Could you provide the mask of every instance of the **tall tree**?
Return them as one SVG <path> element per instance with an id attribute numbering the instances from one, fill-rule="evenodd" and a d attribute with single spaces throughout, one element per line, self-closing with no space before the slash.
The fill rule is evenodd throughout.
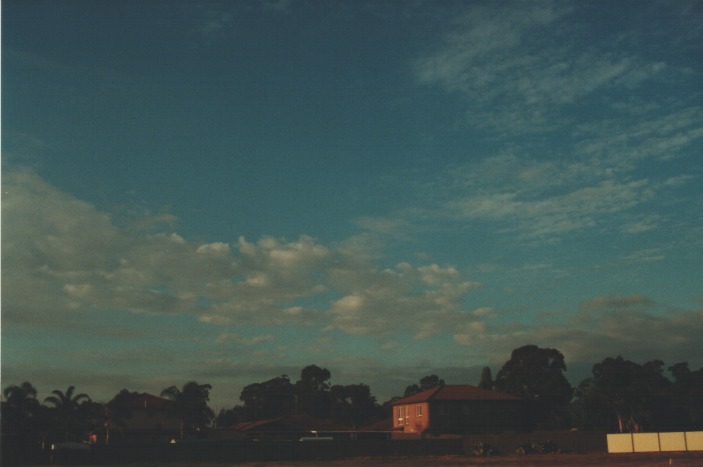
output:
<path id="1" fill-rule="evenodd" d="M 614 358 L 607 358 L 592 367 L 592 377 L 583 381 L 576 390 L 576 399 L 573 404 L 580 416 L 579 425 L 623 432 L 640 432 L 646 429 L 666 429 L 670 427 L 673 406 L 669 397 L 671 383 L 663 374 L 663 361 L 654 360 L 641 365 L 618 356 Z"/>
<path id="2" fill-rule="evenodd" d="M 329 388 L 330 386 L 329 382 L 331 375 L 330 371 L 325 368 L 321 368 L 316 365 L 309 365 L 301 370 L 300 378 L 295 384 L 297 395 L 297 412 L 301 413 L 305 413 L 318 418 L 326 418 L 328 415 L 330 400 Z"/>
<path id="3" fill-rule="evenodd" d="M 480 380 L 478 387 L 489 390 L 493 390 L 494 384 L 490 367 L 487 366 L 482 369 Z"/>
<path id="4" fill-rule="evenodd" d="M 254 383 L 244 387 L 240 395 L 240 399 L 244 404 L 245 417 L 249 420 L 257 420 L 278 417 L 293 414 L 295 410 L 295 402 L 296 394 L 295 387 L 290 381 L 288 375 L 283 375 L 261 383 Z"/>
<path id="5" fill-rule="evenodd" d="M 91 400 L 89 396 L 84 393 L 74 394 L 75 390 L 75 386 L 69 386 L 65 392 L 58 390 L 52 390 L 53 395 L 45 398 L 44 402 L 53 406 L 53 419 L 56 427 L 62 436 L 69 438 L 74 437 L 87 430 L 90 424 L 90 413 L 88 405 Z"/>
<path id="6" fill-rule="evenodd" d="M 28 425 L 36 414 L 40 405 L 37 399 L 37 391 L 32 384 L 28 382 L 24 382 L 20 386 L 14 385 L 10 385 L 3 390 L 3 395 L 5 399 L 2 404 L 3 408 L 2 413 L 2 420 L 4 426 L 7 423 L 9 427 L 20 429 L 24 426 Z"/>
<path id="7" fill-rule="evenodd" d="M 35 431 L 39 428 L 39 424 L 38 417 L 40 409 L 40 404 L 37 398 L 37 390 L 30 382 L 25 382 L 20 385 L 11 385 L 6 387 L 3 391 L 4 400 L 1 405 L 1 424 L 2 433 L 7 434 L 11 433 L 19 437 L 21 443 L 26 444 L 30 443 Z"/>
<path id="8" fill-rule="evenodd" d="M 214 417 L 214 413 L 208 405 L 209 397 L 209 393 L 212 388 L 210 384 L 199 384 L 193 380 L 184 384 L 182 390 L 175 386 L 168 387 L 162 391 L 161 396 L 171 399 L 174 403 L 174 409 L 181 421 L 181 438 L 192 435 L 209 427 Z"/>
<path id="9" fill-rule="evenodd" d="M 690 431 L 703 429 L 703 389 L 703 368 L 693 371 L 690 370 L 687 362 L 679 362 L 668 368 L 674 380 L 671 390 L 671 398 L 675 403 L 676 408 L 679 415 L 676 429 Z"/>
<path id="10" fill-rule="evenodd" d="M 332 413 L 335 420 L 342 424 L 355 427 L 359 427 L 368 424 L 378 418 L 383 416 L 384 410 L 378 406 L 376 399 L 372 394 L 368 385 L 362 383 L 341 386 L 343 385 L 335 385 L 331 387 L 330 391 L 333 402 L 333 406 Z"/>
<path id="11" fill-rule="evenodd" d="M 556 349 L 542 348 L 535 345 L 527 345 L 516 349 L 511 353 L 511 357 L 504 365 L 497 375 L 494 384 L 495 390 L 512 394 L 525 399 L 533 401 L 535 409 L 534 417 L 538 427 L 549 428 L 559 428 L 568 425 L 568 405 L 573 395 L 573 389 L 563 373 L 566 367 L 563 354 Z"/>

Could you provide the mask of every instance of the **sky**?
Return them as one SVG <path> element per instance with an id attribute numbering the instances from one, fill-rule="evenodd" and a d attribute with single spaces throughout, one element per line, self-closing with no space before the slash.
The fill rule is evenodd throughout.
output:
<path id="1" fill-rule="evenodd" d="M 2 386 L 29 381 L 44 395 L 71 386 L 105 402 L 121 389 L 152 393 L 193 380 L 210 385 L 213 409 L 235 407 L 243 386 L 287 374 L 295 382 L 304 366 L 313 364 L 330 369 L 333 384 L 366 383 L 381 403 L 431 373 L 451 384 L 478 384 L 482 367 L 490 366 L 495 376 L 515 348 L 531 343 L 563 352 L 569 380 L 576 385 L 603 359 L 620 355 L 640 364 L 652 359 L 703 365 L 703 1 L 588 1 L 256 0 L 226 1 L 5 0 L 2 11 Z"/>

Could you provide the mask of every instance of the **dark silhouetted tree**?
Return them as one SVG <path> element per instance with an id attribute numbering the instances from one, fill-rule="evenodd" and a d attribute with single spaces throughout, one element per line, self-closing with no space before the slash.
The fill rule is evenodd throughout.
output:
<path id="1" fill-rule="evenodd" d="M 607 358 L 592 367 L 592 377 L 583 381 L 576 390 L 576 399 L 573 404 L 578 418 L 579 426 L 624 432 L 640 432 L 647 429 L 668 429 L 672 424 L 673 405 L 669 396 L 671 383 L 663 374 L 663 361 L 654 360 L 641 365 L 618 356 L 614 358 Z"/>
<path id="2" fill-rule="evenodd" d="M 75 386 L 71 386 L 64 392 L 57 390 L 52 391 L 53 395 L 45 398 L 44 403 L 52 405 L 52 410 L 50 416 L 54 426 L 59 435 L 68 439 L 79 437 L 90 428 L 91 416 L 88 404 L 92 401 L 86 393 L 74 394 L 75 390 Z"/>
<path id="3" fill-rule="evenodd" d="M 489 390 L 493 390 L 494 384 L 490 367 L 487 366 L 482 369 L 480 380 L 478 387 Z"/>
<path id="4" fill-rule="evenodd" d="M 671 398 L 675 403 L 679 415 L 677 426 L 673 429 L 690 431 L 703 429 L 703 368 L 693 371 L 689 370 L 687 362 L 679 362 L 668 368 L 674 380 L 671 390 Z"/>
<path id="5" fill-rule="evenodd" d="M 230 409 L 221 409 L 215 419 L 214 423 L 215 427 L 220 428 L 232 427 L 238 423 L 245 420 L 244 409 L 242 406 L 236 406 Z"/>
<path id="6" fill-rule="evenodd" d="M 295 385 L 297 396 L 297 412 L 307 414 L 319 418 L 327 418 L 331 399 L 329 393 L 331 373 L 325 368 L 321 368 L 316 365 L 307 365 L 301 372 L 300 378 Z"/>
<path id="7" fill-rule="evenodd" d="M 376 398 L 372 395 L 368 385 L 361 383 L 362 384 L 340 385 L 335 385 L 331 387 L 330 392 L 333 406 L 332 411 L 332 418 L 339 423 L 356 428 L 367 425 L 376 420 L 383 417 L 384 411 L 377 403 Z"/>
<path id="8" fill-rule="evenodd" d="M 439 378 L 437 375 L 429 375 L 420 379 L 419 384 L 412 384 L 407 386 L 404 392 L 403 398 L 426 390 L 445 384 L 444 380 Z"/>
<path id="9" fill-rule="evenodd" d="M 295 387 L 290 381 L 288 375 L 283 375 L 264 382 L 251 384 L 245 387 L 240 394 L 240 399 L 244 404 L 244 412 L 247 420 L 256 420 L 272 418 L 293 414 L 295 410 L 295 404 L 296 394 Z"/>
<path id="10" fill-rule="evenodd" d="M 535 422 L 539 428 L 560 428 L 569 425 L 569 414 L 568 407 L 573 395 L 572 387 L 562 372 L 567 370 L 563 355 L 557 349 L 541 348 L 535 345 L 528 345 L 515 349 L 511 354 L 511 358 L 504 365 L 497 375 L 494 384 L 495 390 L 512 394 L 521 398 L 533 401 Z"/>
<path id="11" fill-rule="evenodd" d="M 172 386 L 163 390 L 161 394 L 162 396 L 172 400 L 174 403 L 174 411 L 181 421 L 181 438 L 192 436 L 210 426 L 215 415 L 208 405 L 209 397 L 209 393 L 212 388 L 210 384 L 199 384 L 196 382 L 192 381 L 185 384 L 182 389 Z"/>
<path id="12" fill-rule="evenodd" d="M 30 429 L 33 420 L 36 416 L 40 406 L 37 396 L 37 391 L 32 384 L 28 382 L 24 382 L 20 386 L 14 385 L 10 385 L 3 390 L 4 401 L 2 403 L 2 415 L 3 433 L 14 432 L 25 432 Z"/>
<path id="13" fill-rule="evenodd" d="M 3 391 L 3 400 L 0 409 L 1 431 L 6 441 L 12 439 L 14 449 L 27 453 L 38 441 L 41 430 L 46 430 L 45 417 L 41 417 L 44 412 L 37 398 L 37 389 L 27 381 L 19 385 L 9 385 Z"/>

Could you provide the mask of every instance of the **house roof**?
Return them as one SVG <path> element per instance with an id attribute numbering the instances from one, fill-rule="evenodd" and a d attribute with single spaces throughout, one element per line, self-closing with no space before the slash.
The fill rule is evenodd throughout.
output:
<path id="1" fill-rule="evenodd" d="M 392 402 L 393 406 L 419 403 L 438 400 L 449 401 L 488 400 L 519 400 L 521 399 L 510 394 L 483 389 L 475 386 L 467 385 L 441 385 Z"/>
<path id="2" fill-rule="evenodd" d="M 147 393 L 143 393 L 119 405 L 124 408 L 139 408 L 143 409 L 148 408 L 161 408 L 168 405 L 172 404 L 172 401 L 164 398 Z"/>

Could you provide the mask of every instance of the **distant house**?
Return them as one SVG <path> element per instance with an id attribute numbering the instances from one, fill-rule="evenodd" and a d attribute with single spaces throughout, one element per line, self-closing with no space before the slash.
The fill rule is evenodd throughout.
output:
<path id="1" fill-rule="evenodd" d="M 174 438 L 180 437 L 181 421 L 173 411 L 173 401 L 147 393 L 143 393 L 120 404 L 119 408 L 120 418 L 119 423 L 124 429 L 124 440 L 132 444 L 147 444 L 155 442 L 164 442 Z"/>
<path id="2" fill-rule="evenodd" d="M 522 431 L 530 428 L 529 415 L 529 407 L 526 401 L 509 394 L 492 391 L 469 385 L 441 385 L 392 402 L 393 412 L 393 429 L 405 433 L 432 435 L 476 433 L 492 433 L 506 431 Z"/>

